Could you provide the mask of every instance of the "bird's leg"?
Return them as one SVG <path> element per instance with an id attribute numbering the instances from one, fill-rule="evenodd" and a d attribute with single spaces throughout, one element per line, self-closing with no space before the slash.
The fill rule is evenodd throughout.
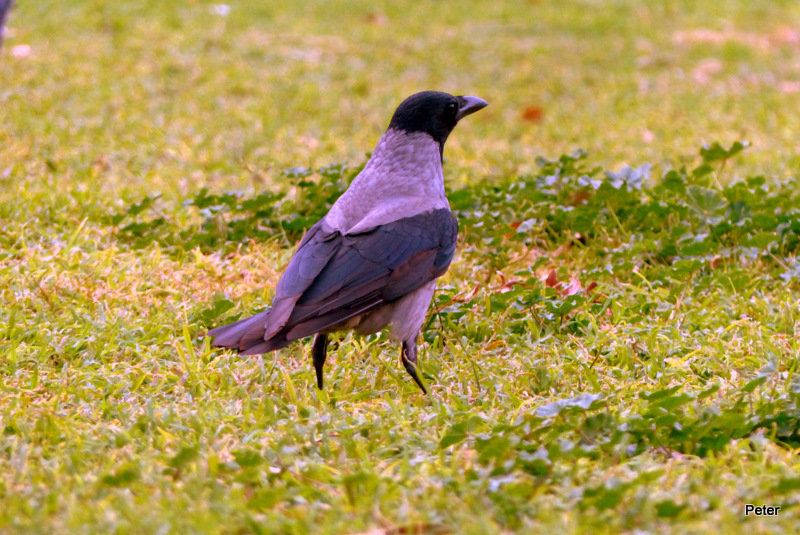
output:
<path id="1" fill-rule="evenodd" d="M 427 394 L 427 390 L 423 385 L 417 373 L 416 367 L 417 359 L 417 336 L 414 336 L 411 340 L 403 341 L 401 352 L 401 360 L 406 370 L 411 376 L 423 392 L 425 394 Z"/>
<path id="2" fill-rule="evenodd" d="M 323 368 L 326 360 L 327 350 L 327 335 L 320 333 L 316 335 L 312 348 L 312 355 L 317 381 L 318 390 L 323 390 Z"/>

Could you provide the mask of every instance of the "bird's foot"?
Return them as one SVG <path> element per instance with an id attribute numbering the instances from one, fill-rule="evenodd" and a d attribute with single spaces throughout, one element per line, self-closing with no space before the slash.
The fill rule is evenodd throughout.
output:
<path id="1" fill-rule="evenodd" d="M 323 370 L 326 359 L 327 351 L 327 334 L 317 334 L 312 347 L 312 355 L 317 381 L 318 390 L 323 390 Z"/>
<path id="2" fill-rule="evenodd" d="M 403 342 L 401 353 L 401 360 L 407 372 L 414 380 L 424 394 L 428 393 L 419 376 L 416 369 L 417 356 L 416 355 L 416 343 Z"/>

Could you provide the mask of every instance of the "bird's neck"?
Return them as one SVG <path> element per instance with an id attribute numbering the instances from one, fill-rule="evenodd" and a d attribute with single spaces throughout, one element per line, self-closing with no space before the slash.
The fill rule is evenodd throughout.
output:
<path id="1" fill-rule="evenodd" d="M 409 133 L 393 129 L 389 129 L 380 140 L 361 174 L 354 181 L 354 186 L 359 182 L 369 183 L 370 190 L 378 183 L 386 190 L 402 195 L 445 196 L 440 146 L 429 134 L 419 132 Z"/>
<path id="2" fill-rule="evenodd" d="M 438 208 L 449 208 L 445 193 L 439 144 L 430 135 L 423 133 L 410 133 L 389 129 L 380 140 L 366 166 L 334 205 L 326 218 L 331 225 L 342 231 L 363 227 L 366 223 L 378 225 Z"/>

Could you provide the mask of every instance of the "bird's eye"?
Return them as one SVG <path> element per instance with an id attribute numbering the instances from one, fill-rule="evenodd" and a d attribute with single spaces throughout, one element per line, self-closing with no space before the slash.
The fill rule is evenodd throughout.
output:
<path id="1" fill-rule="evenodd" d="M 452 102 L 450 102 L 447 106 L 448 111 L 454 113 L 457 111 L 458 107 L 456 103 Z"/>

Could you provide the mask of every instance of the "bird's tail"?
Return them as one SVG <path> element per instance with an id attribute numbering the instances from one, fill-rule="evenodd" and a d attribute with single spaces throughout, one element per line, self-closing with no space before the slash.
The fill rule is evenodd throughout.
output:
<path id="1" fill-rule="evenodd" d="M 214 338 L 212 345 L 216 347 L 221 347 L 235 350 L 244 355 L 251 355 L 264 353 L 278 349 L 288 344 L 285 336 L 278 335 L 266 340 L 265 335 L 269 314 L 272 309 L 268 309 L 254 316 L 239 320 L 233 323 L 214 328 L 206 333 Z"/>

